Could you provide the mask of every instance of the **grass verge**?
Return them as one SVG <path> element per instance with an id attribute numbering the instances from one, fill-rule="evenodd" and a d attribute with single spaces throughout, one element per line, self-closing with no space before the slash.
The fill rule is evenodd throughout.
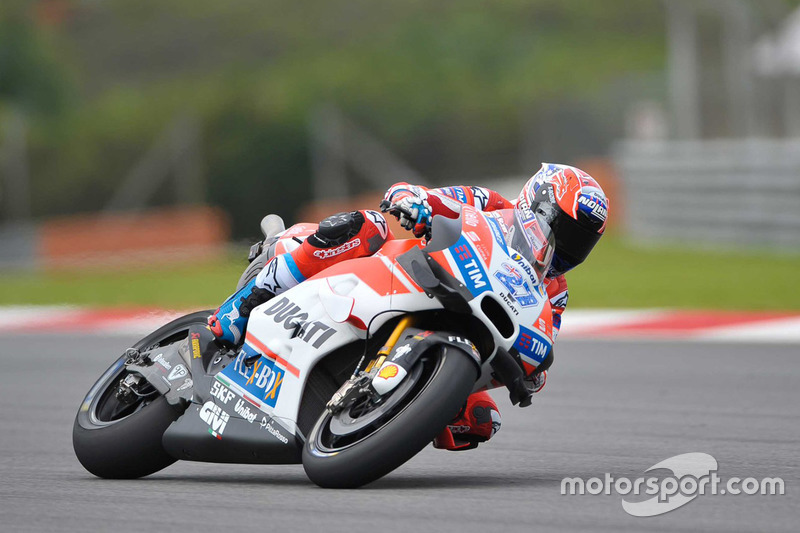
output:
<path id="1" fill-rule="evenodd" d="M 679 248 L 644 249 L 627 244 L 617 237 L 610 235 L 603 239 L 586 263 L 569 274 L 570 308 L 640 308 L 661 307 L 691 309 L 772 310 L 800 310 L 800 285 L 796 280 L 800 267 L 800 256 L 782 256 L 774 253 L 690 251 Z M 0 280 L 0 305 L 61 304 L 110 306 L 151 306 L 175 309 L 209 308 L 218 306 L 232 291 L 246 263 L 241 254 L 198 264 L 154 270 L 121 270 L 97 272 L 28 273 L 4 274 Z"/>

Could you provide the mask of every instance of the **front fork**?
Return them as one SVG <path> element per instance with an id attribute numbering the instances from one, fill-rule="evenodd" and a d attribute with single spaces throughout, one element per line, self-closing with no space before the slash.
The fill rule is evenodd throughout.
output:
<path id="1" fill-rule="evenodd" d="M 340 412 L 366 393 L 376 393 L 371 384 L 375 374 L 381 367 L 405 330 L 414 324 L 411 316 L 405 316 L 399 322 L 386 342 L 377 353 L 377 357 L 371 360 L 364 371 L 354 373 L 352 377 L 343 384 L 326 405 L 326 409 L 333 414 Z"/>
<path id="2" fill-rule="evenodd" d="M 403 332 L 409 327 L 413 326 L 413 319 L 409 316 L 405 316 L 400 321 L 393 331 L 386 343 L 377 353 L 378 357 L 369 363 L 365 370 L 367 373 L 371 372 L 373 368 L 380 368 L 384 363 L 386 358 L 398 341 Z"/>

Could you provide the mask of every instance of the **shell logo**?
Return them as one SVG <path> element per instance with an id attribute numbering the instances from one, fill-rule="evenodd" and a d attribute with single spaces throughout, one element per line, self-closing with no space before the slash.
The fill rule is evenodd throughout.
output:
<path id="1" fill-rule="evenodd" d="M 397 376 L 399 371 L 397 365 L 393 364 L 388 364 L 390 365 L 385 366 L 379 371 L 378 376 L 379 377 L 387 380 L 396 376 Z"/>

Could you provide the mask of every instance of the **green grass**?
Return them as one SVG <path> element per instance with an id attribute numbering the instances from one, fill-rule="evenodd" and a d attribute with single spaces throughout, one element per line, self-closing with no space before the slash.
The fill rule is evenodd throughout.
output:
<path id="1" fill-rule="evenodd" d="M 800 255 L 782 255 L 774 252 L 743 249 L 739 251 L 705 251 L 680 247 L 643 248 L 627 244 L 617 236 L 609 235 L 600 242 L 585 263 L 567 276 L 570 289 L 570 307 L 630 308 L 659 307 L 691 309 L 770 310 L 800 310 L 800 286 L 797 277 L 800 272 Z"/>
<path id="2" fill-rule="evenodd" d="M 243 258 L 225 258 L 214 261 L 207 261 L 189 266 L 169 267 L 156 270 L 123 270 L 45 273 L 4 274 L 0 280 L 0 305 L 61 304 L 114 306 L 151 306 L 170 309 L 184 309 L 217 307 L 233 290 L 247 263 Z"/>
<path id="3" fill-rule="evenodd" d="M 690 251 L 677 247 L 649 249 L 632 246 L 610 234 L 603 239 L 586 263 L 568 275 L 570 291 L 570 308 L 636 308 L 659 307 L 694 309 L 771 310 L 800 310 L 800 285 L 795 278 L 800 272 L 800 256 L 781 256 L 773 253 Z M 177 309 L 206 308 L 215 307 L 229 295 L 246 264 L 242 254 L 215 261 L 151 271 L 125 270 L 98 272 L 31 273 L 3 274 L 0 278 L 0 305 L 61 304 L 119 306 L 152 306 Z"/>

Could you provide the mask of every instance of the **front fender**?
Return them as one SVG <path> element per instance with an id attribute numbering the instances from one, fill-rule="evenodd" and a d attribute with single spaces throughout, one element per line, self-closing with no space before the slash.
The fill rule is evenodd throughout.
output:
<path id="1" fill-rule="evenodd" d="M 481 370 L 481 361 L 479 352 L 475 346 L 470 340 L 458 335 L 445 332 L 438 332 L 410 327 L 405 330 L 388 355 L 372 381 L 372 386 L 379 394 L 383 395 L 394 389 L 405 377 L 424 352 L 437 345 L 446 345 L 454 348 L 461 352 L 474 363 L 479 374 Z"/>

